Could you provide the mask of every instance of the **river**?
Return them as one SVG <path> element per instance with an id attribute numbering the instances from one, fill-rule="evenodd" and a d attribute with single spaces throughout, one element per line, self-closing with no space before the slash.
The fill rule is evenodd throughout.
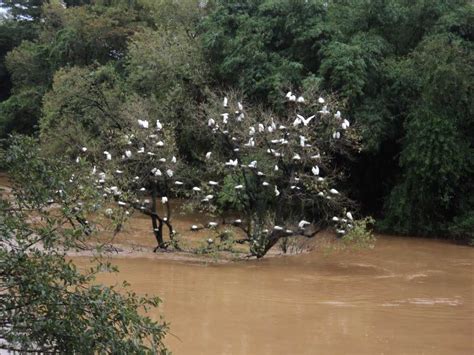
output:
<path id="1" fill-rule="evenodd" d="M 172 335 L 167 336 L 166 343 L 175 354 L 473 354 L 474 350 L 473 248 L 438 241 L 414 238 L 380 237 L 375 249 L 352 252 L 336 252 L 327 254 L 317 250 L 301 255 L 225 264 L 209 264 L 140 258 L 113 258 L 120 269 L 120 274 L 102 274 L 100 280 L 111 285 L 127 279 L 138 294 L 159 295 L 163 301 L 159 311 L 170 324 Z M 85 260 L 76 259 L 80 265 Z"/>

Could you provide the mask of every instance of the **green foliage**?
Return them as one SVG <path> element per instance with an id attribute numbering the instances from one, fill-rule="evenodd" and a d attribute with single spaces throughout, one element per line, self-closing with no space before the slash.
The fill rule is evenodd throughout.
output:
<path id="1" fill-rule="evenodd" d="M 353 227 L 346 234 L 341 237 L 342 241 L 346 247 L 359 248 L 373 248 L 375 244 L 376 239 L 371 230 L 373 225 L 374 225 L 375 221 L 372 217 L 365 217 L 365 218 L 358 220 L 352 222 Z"/>
<path id="2" fill-rule="evenodd" d="M 322 21 L 325 13 L 323 5 L 314 1 L 260 1 L 241 1 L 237 3 L 230 1 L 218 1 L 212 12 L 202 23 L 204 46 L 211 61 L 215 78 L 221 85 L 236 86 L 254 100 L 274 103 L 280 96 L 281 90 L 300 84 L 305 72 L 312 71 L 319 66 L 318 50 L 325 35 Z"/>
<path id="3" fill-rule="evenodd" d="M 158 298 L 139 297 L 126 289 L 126 283 L 121 288 L 98 285 L 94 278 L 98 272 L 115 269 L 109 264 L 101 261 L 89 270 L 79 271 L 71 261 L 65 260 L 69 251 L 84 247 L 84 242 L 90 238 L 91 230 L 84 227 L 89 223 L 75 223 L 84 220 L 84 216 L 96 210 L 99 197 L 87 185 L 87 173 L 82 175 L 78 172 L 89 170 L 80 166 L 75 175 L 71 175 L 71 166 L 57 158 L 46 159 L 33 139 L 24 137 L 14 137 L 7 153 L 2 155 L 13 183 L 11 195 L 0 201 L 0 286 L 2 290 L 0 306 L 0 348 L 14 352 L 67 353 L 168 353 L 162 342 L 167 330 L 167 325 L 150 319 L 142 314 L 160 303 Z"/>

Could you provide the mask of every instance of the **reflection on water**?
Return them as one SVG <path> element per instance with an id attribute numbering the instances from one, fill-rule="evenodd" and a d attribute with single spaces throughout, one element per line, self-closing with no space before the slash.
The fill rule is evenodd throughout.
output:
<path id="1" fill-rule="evenodd" d="M 351 253 L 342 253 L 325 256 L 316 251 L 303 255 L 221 265 L 207 265 L 148 259 L 114 259 L 121 271 L 119 275 L 102 275 L 101 280 L 111 284 L 127 279 L 137 292 L 158 295 L 165 301 L 159 310 L 171 324 L 172 335 L 167 336 L 167 343 L 175 354 L 464 354 L 474 353 L 473 334 L 473 271 L 474 249 L 435 241 L 386 237 L 380 238 L 375 249 Z"/>

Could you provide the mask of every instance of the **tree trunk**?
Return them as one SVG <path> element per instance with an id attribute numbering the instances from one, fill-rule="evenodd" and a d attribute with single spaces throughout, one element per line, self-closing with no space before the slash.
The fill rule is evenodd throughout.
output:
<path id="1" fill-rule="evenodd" d="M 163 225 L 162 221 L 158 218 L 157 209 L 157 205 L 156 201 L 157 195 L 157 191 L 156 184 L 152 184 L 152 213 L 151 217 L 152 221 L 153 232 L 155 236 L 157 242 L 157 246 L 154 250 L 155 253 L 158 249 L 164 249 L 167 247 L 166 246 L 163 239 Z"/>

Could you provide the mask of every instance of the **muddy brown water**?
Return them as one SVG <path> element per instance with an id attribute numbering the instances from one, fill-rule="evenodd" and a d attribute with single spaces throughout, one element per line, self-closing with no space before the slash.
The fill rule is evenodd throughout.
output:
<path id="1" fill-rule="evenodd" d="M 117 258 L 113 260 L 120 268 L 120 274 L 102 274 L 100 280 L 111 285 L 127 279 L 137 293 L 161 296 L 164 304 L 152 316 L 163 314 L 171 326 L 172 335 L 167 336 L 166 342 L 174 354 L 474 354 L 474 316 L 473 273 L 474 249 L 442 242 L 412 238 L 380 237 L 375 249 L 355 252 L 335 252 L 328 255 L 317 250 L 297 256 L 269 258 L 257 261 L 246 261 L 220 265 L 141 258 Z M 79 264 L 83 264 L 85 259 L 78 259 Z"/>
<path id="2" fill-rule="evenodd" d="M 316 248 L 310 253 L 286 257 L 274 257 L 261 260 L 219 264 L 157 259 L 151 256 L 138 258 L 133 255 L 112 260 L 121 269 L 119 274 L 100 274 L 99 281 L 109 284 L 118 284 L 127 279 L 138 294 L 159 295 L 163 301 L 159 309 L 150 314 L 155 319 L 162 315 L 170 324 L 172 334 L 167 336 L 166 343 L 174 354 L 474 354 L 474 248 L 426 239 L 379 236 L 375 249 L 352 252 L 333 252 L 328 254 Z M 150 249 L 154 244 L 147 219 L 137 216 L 117 239 L 117 243 L 136 244 Z M 177 217 L 178 229 L 200 221 L 203 217 L 197 214 Z M 196 240 L 207 238 L 204 231 L 189 236 Z M 73 258 L 80 267 L 88 264 L 87 258 Z M 0 180 L 7 178 L 2 174 Z"/>

